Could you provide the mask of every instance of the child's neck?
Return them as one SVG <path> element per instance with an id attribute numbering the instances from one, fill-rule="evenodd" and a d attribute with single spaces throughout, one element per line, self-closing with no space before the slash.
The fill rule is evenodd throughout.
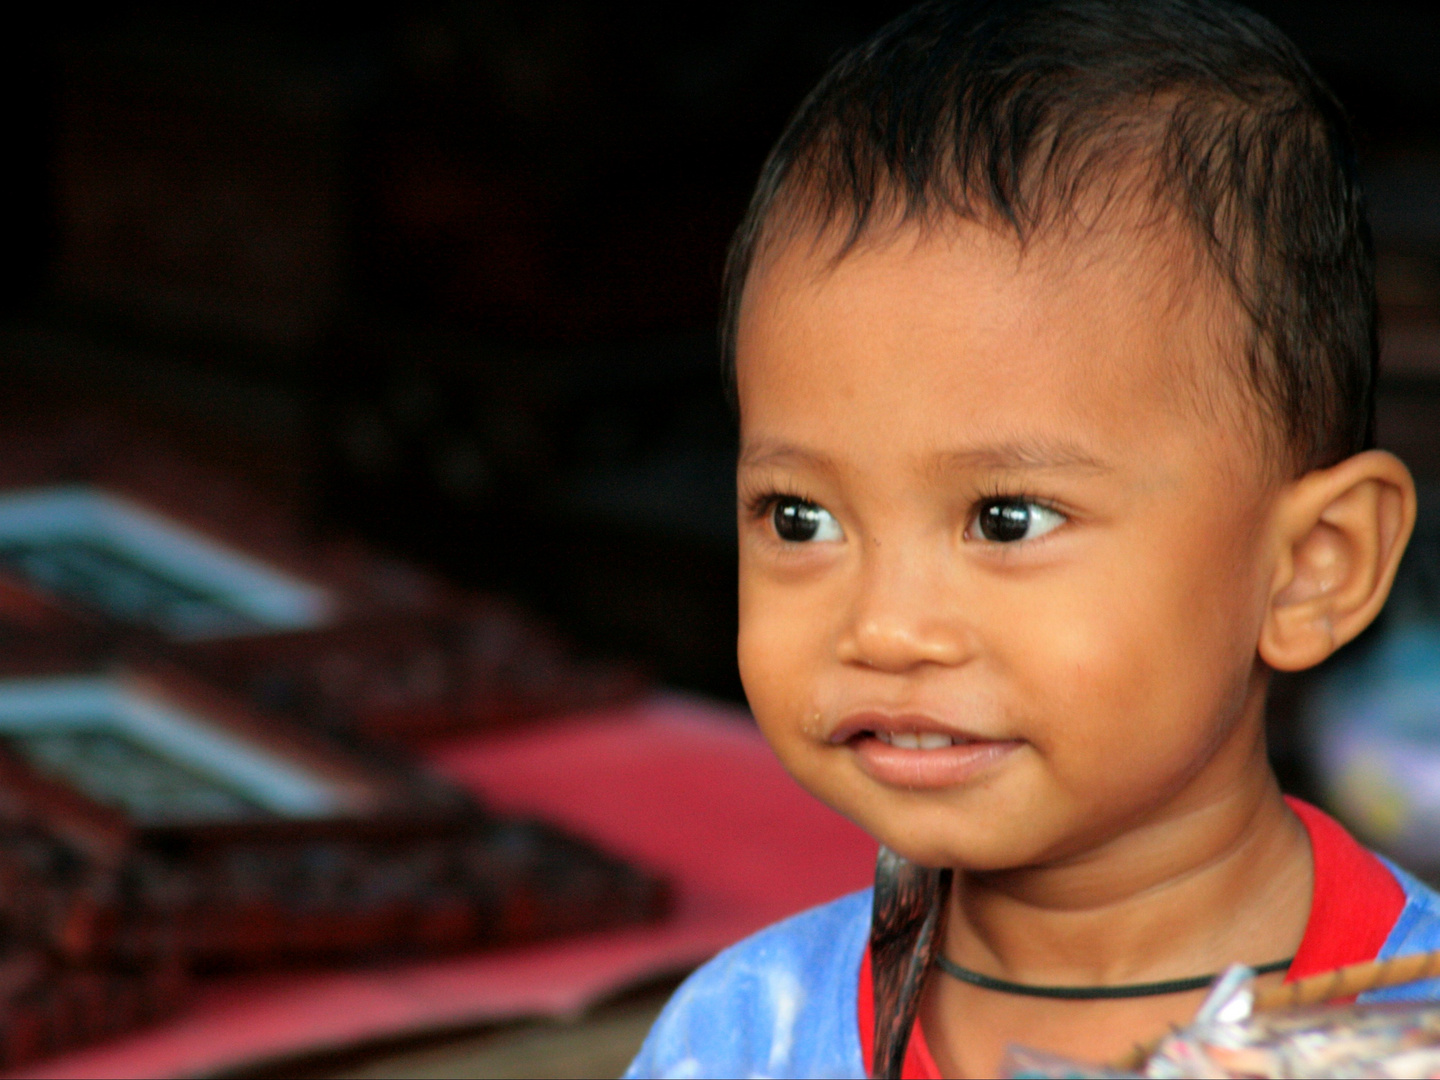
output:
<path id="1" fill-rule="evenodd" d="M 1310 871 L 1305 833 L 1273 786 L 1246 799 L 1241 793 L 1137 830 L 1084 857 L 1058 865 L 984 876 L 961 875 L 953 897 L 946 943 L 954 960 L 988 969 L 998 967 L 1018 981 L 1097 983 L 1141 981 L 1157 967 L 1267 961 L 1278 957 L 1235 953 L 1235 946 L 1251 942 L 1265 948 L 1274 937 L 1274 913 L 1265 901 L 1278 891 L 1290 902 L 1292 893 L 1304 899 L 1297 907 L 1287 907 L 1301 933 L 1309 901 Z M 1237 924 L 1237 918 L 1258 903 L 1255 928 Z M 1172 971 L 1166 977 L 1201 973 L 1197 971 Z"/>
<path id="2" fill-rule="evenodd" d="M 1286 807 L 1260 747 L 1260 760 L 1231 774 L 1231 783 L 1190 789 L 1153 820 L 1075 858 L 999 874 L 957 876 L 946 929 L 945 956 L 962 966 L 1022 984 L 1085 986 L 1157 981 L 1213 973 L 1236 961 L 1259 964 L 1292 956 L 1303 937 L 1310 904 L 1313 870 L 1306 830 Z M 922 1021 L 935 1058 L 947 1075 L 993 1075 L 1006 1044 L 1018 1041 L 1092 1060 L 1108 1059 L 1192 1016 L 1205 991 L 1122 1001 L 1056 1002 L 978 989 L 935 973 L 922 1008 Z"/>

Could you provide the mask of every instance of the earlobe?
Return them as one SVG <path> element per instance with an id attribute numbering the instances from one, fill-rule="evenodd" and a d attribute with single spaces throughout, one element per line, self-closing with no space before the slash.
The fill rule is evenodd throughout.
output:
<path id="1" fill-rule="evenodd" d="M 1416 510 L 1414 482 L 1404 464 L 1386 451 L 1365 451 L 1330 468 L 1306 474 L 1284 492 L 1277 507 L 1275 570 L 1259 646 L 1261 658 L 1272 668 L 1293 671 L 1315 666 L 1360 633 L 1383 607 L 1414 523 Z"/>

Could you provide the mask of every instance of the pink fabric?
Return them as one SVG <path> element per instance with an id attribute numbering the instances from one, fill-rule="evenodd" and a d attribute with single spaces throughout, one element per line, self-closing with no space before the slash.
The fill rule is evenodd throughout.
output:
<path id="1" fill-rule="evenodd" d="M 430 1030 L 533 1015 L 566 1016 L 643 979 L 693 966 L 719 949 L 778 918 L 869 884 L 873 872 L 875 841 L 806 794 L 786 775 L 744 715 L 723 705 L 663 695 L 629 708 L 580 716 L 497 735 L 468 737 L 436 744 L 428 755 L 435 765 L 500 809 L 537 814 L 565 825 L 617 853 L 669 875 L 677 887 L 677 911 L 661 926 L 603 933 L 503 951 L 481 952 L 389 968 L 255 974 L 202 983 L 189 1010 L 165 1024 L 22 1069 L 30 1077 L 170 1077 L 212 1073 L 250 1063 Z"/>

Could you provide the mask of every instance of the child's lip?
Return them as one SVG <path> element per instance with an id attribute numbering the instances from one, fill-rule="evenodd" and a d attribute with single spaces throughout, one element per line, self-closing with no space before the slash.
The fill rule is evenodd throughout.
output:
<path id="1" fill-rule="evenodd" d="M 888 786 L 910 791 L 949 788 L 965 784 L 995 767 L 1025 745 L 1021 740 L 981 740 L 955 743 L 932 749 L 913 749 L 892 745 L 875 738 L 861 735 L 850 744 L 859 768 L 872 779 Z"/>
<path id="2" fill-rule="evenodd" d="M 835 729 L 829 740 L 832 745 L 849 747 L 859 767 L 873 779 L 887 785 L 911 790 L 944 788 L 964 784 L 998 764 L 1024 745 L 1024 740 L 986 735 L 965 729 L 923 714 L 896 714 L 872 710 L 851 714 Z"/>
<path id="3" fill-rule="evenodd" d="M 829 742 L 836 745 L 846 743 L 860 736 L 872 735 L 890 744 L 894 736 L 934 736 L 948 737 L 955 744 L 999 741 L 995 737 L 973 732 L 924 714 L 914 713 L 895 714 L 876 710 L 867 710 L 848 715 L 827 738 Z"/>

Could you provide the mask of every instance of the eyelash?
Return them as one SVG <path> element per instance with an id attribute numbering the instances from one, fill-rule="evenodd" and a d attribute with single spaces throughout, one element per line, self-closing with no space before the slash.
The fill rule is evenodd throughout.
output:
<path id="1" fill-rule="evenodd" d="M 749 516 L 754 519 L 762 519 L 773 511 L 776 504 L 783 500 L 795 500 L 820 505 L 817 500 L 806 494 L 800 489 L 787 487 L 783 488 L 777 487 L 759 492 L 746 498 L 744 504 Z"/>
<path id="2" fill-rule="evenodd" d="M 1036 505 L 1048 510 L 1068 516 L 1068 512 L 1060 507 L 1051 499 L 1023 490 L 1006 489 L 992 484 L 983 487 L 972 503 L 970 513 L 972 519 L 985 504 L 995 502 L 1021 502 Z"/>

